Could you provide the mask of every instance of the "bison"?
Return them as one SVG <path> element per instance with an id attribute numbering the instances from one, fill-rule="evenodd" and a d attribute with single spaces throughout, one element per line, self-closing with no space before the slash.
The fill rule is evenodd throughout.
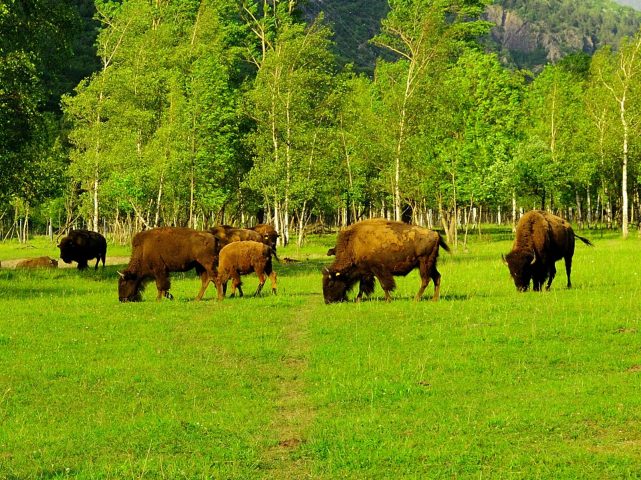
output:
<path id="1" fill-rule="evenodd" d="M 253 230 L 247 229 L 236 228 L 226 225 L 222 225 L 210 229 L 209 232 L 219 239 L 219 247 L 221 248 L 230 243 L 241 241 L 253 241 L 265 243 L 263 236 Z"/>
<path id="2" fill-rule="evenodd" d="M 274 227 L 268 224 L 258 224 L 250 229 L 260 234 L 264 238 L 263 243 L 270 245 L 275 253 L 277 244 L 277 240 L 279 236 L 278 232 L 276 231 Z"/>
<path id="3" fill-rule="evenodd" d="M 272 293 L 276 295 L 276 273 L 272 267 L 272 260 L 273 250 L 270 246 L 266 245 L 261 242 L 250 241 L 232 242 L 221 249 L 219 258 L 217 283 L 218 295 L 218 299 L 223 300 L 225 293 L 227 280 L 232 279 L 232 292 L 231 296 L 234 296 L 236 288 L 238 288 L 240 297 L 244 296 L 243 295 L 240 276 L 255 271 L 259 279 L 259 284 L 254 296 L 259 295 L 266 280 L 266 275 L 270 277 L 272 288 Z"/>
<path id="4" fill-rule="evenodd" d="M 16 268 L 58 268 L 58 261 L 54 259 L 47 256 L 38 257 L 22 260 L 16 264 Z"/>
<path id="5" fill-rule="evenodd" d="M 511 252 L 502 257 L 508 268 L 518 291 L 527 291 L 531 280 L 533 284 L 533 290 L 540 291 L 543 284 L 547 278 L 546 290 L 548 291 L 556 274 L 555 262 L 564 257 L 567 277 L 567 287 L 571 289 L 571 273 L 572 259 L 575 247 L 575 236 L 587 245 L 594 246 L 589 240 L 576 234 L 569 223 L 564 219 L 541 210 L 536 210 L 525 213 L 519 221 L 517 225 L 515 238 Z"/>
<path id="6" fill-rule="evenodd" d="M 221 248 L 232 242 L 247 241 L 253 241 L 265 244 L 271 247 L 275 258 L 280 261 L 276 253 L 276 242 L 273 236 L 272 236 L 275 231 L 270 225 L 263 225 L 269 228 L 261 231 L 261 232 L 250 229 L 235 228 L 227 225 L 221 225 L 211 229 L 208 231 L 218 238 L 219 242 L 219 247 Z M 268 229 L 271 229 L 272 234 Z"/>
<path id="7" fill-rule="evenodd" d="M 88 265 L 88 260 L 96 258 L 95 270 L 97 269 L 99 262 L 102 261 L 103 269 L 105 265 L 107 246 L 106 238 L 97 232 L 86 230 L 71 230 L 68 235 L 63 238 L 58 245 L 60 252 L 60 257 L 67 265 L 73 261 L 77 261 L 77 267 L 80 271 L 86 269 Z"/>
<path id="8" fill-rule="evenodd" d="M 120 276 L 118 287 L 120 302 L 141 300 L 141 293 L 146 283 L 155 279 L 158 292 L 157 299 L 167 298 L 174 299 L 169 292 L 170 287 L 169 272 L 184 272 L 195 268 L 201 279 L 202 286 L 195 300 L 201 300 L 210 281 L 215 281 L 216 276 L 217 250 L 217 240 L 211 233 L 185 228 L 162 227 L 141 232 L 135 235 L 132 242 L 132 252 L 129 264 L 123 272 L 118 272 Z"/>
<path id="9" fill-rule="evenodd" d="M 418 266 L 422 282 L 414 300 L 420 299 L 431 278 L 434 283 L 434 293 L 433 300 L 438 301 L 441 275 L 436 268 L 439 246 L 450 252 L 449 247 L 437 232 L 417 226 L 380 219 L 372 219 L 355 223 L 339 233 L 335 249 L 335 262 L 323 271 L 323 294 L 326 303 L 346 301 L 348 293 L 356 283 L 360 282 L 357 302 L 364 295 L 370 295 L 374 291 L 375 277 L 380 281 L 387 301 L 391 300 L 390 294 L 395 288 L 394 276 L 405 276 Z"/>

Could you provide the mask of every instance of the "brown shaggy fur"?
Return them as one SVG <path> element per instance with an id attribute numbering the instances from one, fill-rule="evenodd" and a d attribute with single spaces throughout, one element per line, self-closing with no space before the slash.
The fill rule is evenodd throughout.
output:
<path id="1" fill-rule="evenodd" d="M 266 240 L 262 242 L 270 245 L 276 252 L 277 241 L 279 234 L 272 225 L 266 224 L 258 224 L 250 229 L 256 231 Z"/>
<path id="2" fill-rule="evenodd" d="M 104 268 L 106 259 L 107 243 L 105 237 L 99 233 L 87 230 L 71 230 L 68 235 L 63 238 L 58 245 L 61 259 L 68 264 L 73 261 L 77 261 L 77 268 L 80 270 L 86 269 L 88 265 L 88 260 L 96 258 L 95 270 L 101 260 Z"/>
<path id="3" fill-rule="evenodd" d="M 275 252 L 275 240 L 273 240 L 271 234 L 266 229 L 265 233 L 249 229 L 236 228 L 226 225 L 220 225 L 209 230 L 219 241 L 219 247 L 221 248 L 233 242 L 246 241 L 253 241 L 262 243 L 273 248 L 275 258 L 279 260 Z M 268 227 L 275 232 L 271 226 L 267 225 L 265 226 Z"/>
<path id="4" fill-rule="evenodd" d="M 419 268 L 422 282 L 414 300 L 419 300 L 431 278 L 435 286 L 433 300 L 439 300 L 440 275 L 436 267 L 439 245 L 449 252 L 449 248 L 437 232 L 417 226 L 380 219 L 372 219 L 355 223 L 339 233 L 335 249 L 336 261 L 323 273 L 323 290 L 326 303 L 346 300 L 346 295 L 356 282 L 360 282 L 358 300 L 374 291 L 374 277 L 378 279 L 385 293 L 386 300 L 390 301 L 390 292 L 395 289 L 394 276 L 406 275 L 415 268 Z"/>
<path id="5" fill-rule="evenodd" d="M 16 268 L 58 268 L 58 261 L 54 259 L 47 256 L 38 257 L 22 260 L 16 264 Z"/>
<path id="6" fill-rule="evenodd" d="M 535 210 L 526 213 L 517 223 L 516 235 L 511 252 L 503 258 L 508 267 L 518 290 L 523 291 L 528 290 L 531 279 L 533 284 L 533 290 L 540 291 L 544 282 L 548 280 L 546 287 L 548 291 L 556 274 L 555 262 L 563 258 L 565 262 L 567 278 L 567 287 L 571 289 L 571 273 L 572 259 L 575 247 L 575 238 L 579 238 L 584 243 L 593 246 L 589 240 L 576 234 L 569 223 L 564 219 L 541 210 Z"/>
<path id="7" fill-rule="evenodd" d="M 202 286 L 195 300 L 201 300 L 210 281 L 215 282 L 218 246 L 216 238 L 211 233 L 184 228 L 163 227 L 140 232 L 132 240 L 132 253 L 128 267 L 120 273 L 119 286 L 119 295 L 120 301 L 136 301 L 141 299 L 140 294 L 146 282 L 155 279 L 158 292 L 157 299 L 161 300 L 163 296 L 173 299 L 169 291 L 170 287 L 169 272 L 184 272 L 195 268 L 201 279 Z"/>
<path id="8" fill-rule="evenodd" d="M 217 282 L 218 296 L 219 301 L 223 299 L 227 281 L 232 278 L 232 291 L 231 296 L 234 296 L 236 288 L 238 288 L 240 297 L 244 296 L 243 295 L 240 276 L 248 274 L 255 271 L 259 279 L 259 284 L 254 296 L 259 295 L 266 280 L 266 275 L 270 277 L 272 288 L 272 293 L 275 294 L 277 286 L 276 281 L 276 272 L 273 271 L 271 257 L 273 253 L 271 247 L 260 242 L 248 241 L 230 243 L 220 251 Z"/>

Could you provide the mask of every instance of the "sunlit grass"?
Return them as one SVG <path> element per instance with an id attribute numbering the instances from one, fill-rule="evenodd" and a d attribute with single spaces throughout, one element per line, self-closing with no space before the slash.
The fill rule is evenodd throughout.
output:
<path id="1" fill-rule="evenodd" d="M 510 251 L 509 239 L 493 242 L 472 239 L 467 253 L 441 254 L 442 296 L 439 303 L 411 301 L 420 284 L 416 272 L 397 280 L 398 288 L 388 305 L 378 287 L 370 301 L 325 306 L 322 300 L 320 269 L 332 260 L 324 256 L 331 236 L 297 250 L 294 246 L 279 250 L 279 256 L 304 260 L 300 263 L 274 265 L 279 275 L 279 295 L 216 300 L 213 287 L 202 302 L 193 302 L 200 283 L 193 273 L 172 275 L 175 301 L 155 302 L 155 285 L 150 285 L 141 304 L 121 304 L 117 301 L 116 266 L 82 272 L 72 269 L 29 271 L 0 269 L 0 478 L 300 478 L 301 472 L 316 478 L 506 478 L 621 478 L 638 476 L 641 469 L 641 385 L 639 239 L 624 241 L 587 232 L 596 247 L 576 246 L 572 290 L 565 289 L 565 272 L 561 265 L 550 292 L 518 294 L 499 255 Z M 11 245 L 0 243 L 0 259 L 27 257 Z M 44 254 L 47 242 L 37 238 L 33 256 Z M 255 290 L 256 276 L 245 278 L 246 293 Z M 301 391 L 293 390 L 292 376 L 303 382 Z"/>

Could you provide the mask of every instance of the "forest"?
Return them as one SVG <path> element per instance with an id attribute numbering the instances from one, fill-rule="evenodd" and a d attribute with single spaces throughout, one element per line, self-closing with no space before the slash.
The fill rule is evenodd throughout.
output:
<path id="1" fill-rule="evenodd" d="M 78 0 L 72 1 L 16 0 L 0 4 L 0 236 L 24 241 L 36 232 L 54 235 L 73 226 L 100 231 L 119 242 L 127 242 L 133 232 L 166 224 L 204 228 L 216 224 L 252 225 L 257 222 L 273 223 L 284 241 L 303 242 L 307 232 L 379 215 L 442 229 L 452 243 L 460 233 L 487 223 L 513 223 L 523 211 L 539 207 L 558 213 L 584 228 L 616 228 L 624 238 L 641 225 L 641 196 L 639 167 L 641 122 L 641 32 L 633 32 L 614 45 L 601 44 L 592 55 L 577 50 L 535 72 L 506 65 L 487 42 L 493 25 L 483 17 L 489 0 L 389 0 L 388 13 L 369 42 L 380 53 L 371 72 L 361 70 L 337 55 L 332 28 L 322 11 L 310 19 L 296 0 Z"/>

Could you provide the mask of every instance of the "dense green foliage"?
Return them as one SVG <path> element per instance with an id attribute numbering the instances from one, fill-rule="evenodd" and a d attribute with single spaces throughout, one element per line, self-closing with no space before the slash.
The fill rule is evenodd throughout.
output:
<path id="1" fill-rule="evenodd" d="M 3 5 L 0 15 L 2 34 L 2 102 L 0 221 L 3 237 L 18 231 L 24 239 L 30 220 L 59 229 L 74 224 L 112 233 L 122 240 L 140 228 L 161 225 L 188 225 L 198 228 L 216 223 L 273 222 L 286 244 L 292 230 L 302 239 L 308 222 L 345 223 L 367 216 L 382 215 L 444 227 L 451 242 L 456 240 L 457 227 L 477 222 L 480 211 L 488 221 L 516 220 L 520 211 L 536 206 L 559 211 L 574 222 L 622 227 L 623 234 L 640 219 L 639 158 L 641 39 L 628 10 L 593 1 L 578 9 L 587 20 L 600 5 L 602 20 L 576 27 L 589 30 L 616 22 L 619 34 L 631 33 L 616 49 L 601 47 L 592 58 L 579 52 L 533 73 L 507 68 L 500 55 L 483 48 L 492 24 L 482 19 L 490 3 L 484 0 L 393 0 L 377 34 L 368 40 L 382 52 L 370 77 L 336 59 L 331 27 L 323 13 L 305 23 L 296 1 L 179 0 L 75 1 L 16 0 Z M 61 98 L 62 120 L 56 106 L 62 90 L 81 74 L 77 60 L 91 57 L 87 42 L 96 35 L 97 62 L 83 64 L 94 71 Z M 545 16 L 551 2 L 510 3 L 525 18 Z M 553 4 L 570 12 L 567 1 Z M 559 22 L 572 21 L 569 12 Z M 565 31 L 563 22 L 553 27 Z"/>
<path id="2" fill-rule="evenodd" d="M 638 299 L 641 292 L 636 270 L 640 240 L 617 240 L 590 232 L 595 248 L 578 245 L 574 259 L 573 290 L 566 290 L 562 265 L 550 292 L 517 294 L 499 254 L 509 251 L 511 234 L 507 228 L 491 241 L 471 241 L 468 253 L 441 254 L 442 296 L 439 303 L 411 301 L 420 283 L 416 272 L 399 280 L 392 304 L 385 304 L 378 286 L 372 301 L 326 306 L 320 294 L 321 268 L 328 260 L 323 254 L 335 236 L 315 239 L 302 249 L 283 247 L 281 255 L 304 260 L 294 265 L 275 265 L 279 276 L 279 295 L 215 301 L 211 290 L 200 303 L 192 301 L 200 284 L 195 274 L 173 275 L 174 302 L 155 302 L 152 285 L 140 304 L 117 304 L 116 266 L 83 273 L 71 268 L 48 271 L 0 270 L 0 307 L 6 313 L 0 326 L 0 435 L 1 441 L 0 478 L 461 478 L 634 478 L 641 469 L 639 434 L 641 427 L 639 388 L 640 368 Z M 24 246 L 9 241 L 0 245 L 0 257 L 24 255 Z M 39 239 L 29 254 L 49 254 L 55 246 Z M 248 293 L 256 286 L 255 275 L 245 278 Z"/>

